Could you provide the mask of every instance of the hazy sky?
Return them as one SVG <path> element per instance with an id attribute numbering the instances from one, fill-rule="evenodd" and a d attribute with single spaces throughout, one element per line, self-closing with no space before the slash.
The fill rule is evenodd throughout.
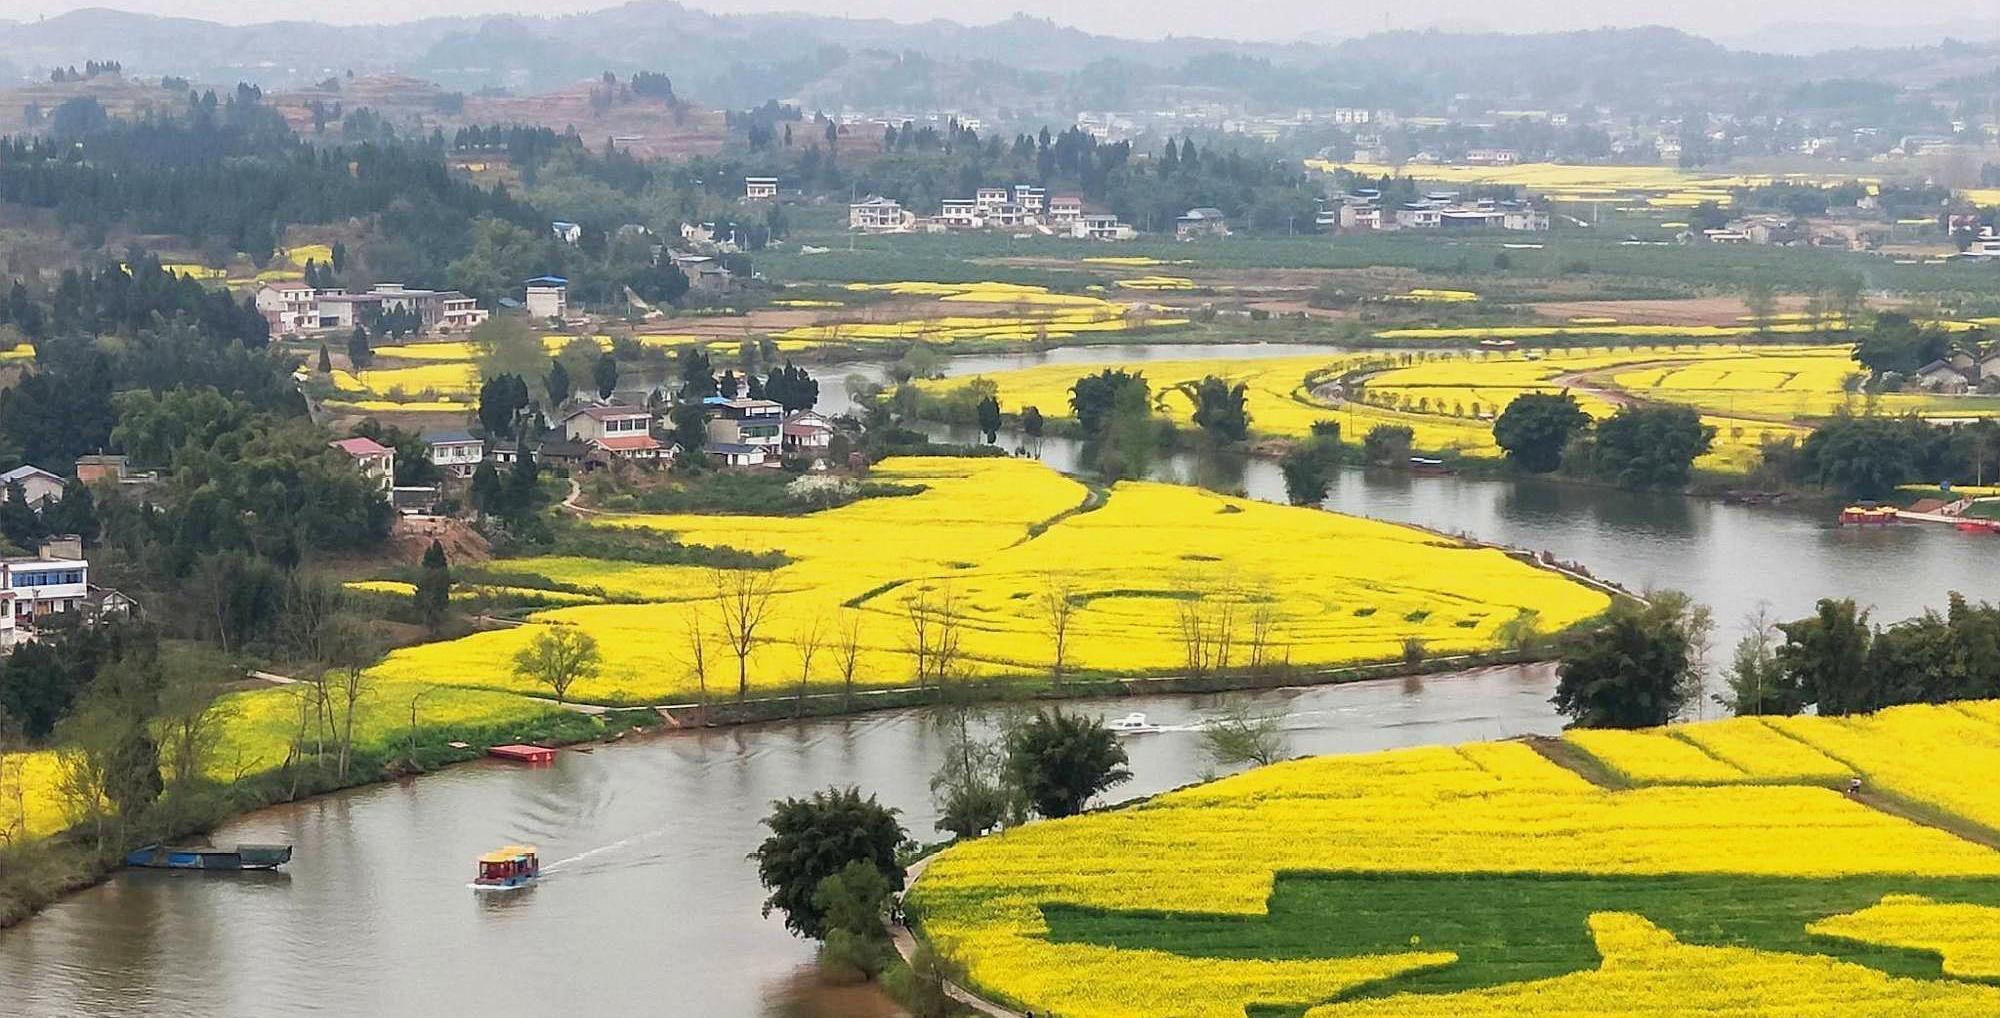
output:
<path id="1" fill-rule="evenodd" d="M 1354 36 L 1388 27 L 1454 27 L 1522 31 L 1665 23 L 1711 36 L 1741 36 L 1769 24 L 1791 22 L 1882 24 L 1917 21 L 1946 27 L 1964 18 L 1992 22 L 2000 8 L 1991 0 L 1925 0 L 1915 5 L 1882 4 L 1879 0 L 1680 0 L 1240 0 L 744 0 L 687 0 L 690 6 L 720 12 L 804 10 L 825 14 L 886 17 L 907 22 L 937 16 L 973 23 L 992 21 L 1018 10 L 1093 31 L 1129 36 L 1194 35 L 1265 39 Z M 553 15 L 616 5 L 597 0 L 289 0 L 0 0 L 0 18 L 29 19 L 95 6 L 237 23 L 297 18 L 347 23 L 401 21 L 419 17 L 521 12 Z M 1868 43 L 1867 33 L 1856 33 L 1855 45 Z"/>

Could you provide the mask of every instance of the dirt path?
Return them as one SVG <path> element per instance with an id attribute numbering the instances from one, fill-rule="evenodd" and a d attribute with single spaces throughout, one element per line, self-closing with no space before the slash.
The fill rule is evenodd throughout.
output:
<path id="1" fill-rule="evenodd" d="M 1026 1018 L 1021 1012 L 1014 1011 L 984 998 L 955 982 L 946 982 L 944 989 L 950 998 L 990 1018 Z M 916 944 L 913 932 L 904 924 L 891 920 L 884 924 L 900 956 L 908 963 L 914 956 Z M 906 874 L 906 888 L 913 887 L 934 857 L 927 857 L 910 866 Z"/>

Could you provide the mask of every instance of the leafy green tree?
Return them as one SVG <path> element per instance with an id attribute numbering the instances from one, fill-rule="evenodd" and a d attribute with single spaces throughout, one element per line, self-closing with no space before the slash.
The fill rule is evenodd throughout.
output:
<path id="1" fill-rule="evenodd" d="M 977 425 L 989 445 L 997 442 L 997 435 L 1002 423 L 1002 413 L 997 399 L 994 395 L 988 394 L 979 400 L 976 406 Z"/>
<path id="2" fill-rule="evenodd" d="M 1690 607 L 1683 598 L 1657 598 L 1646 606 L 1623 600 L 1616 602 L 1601 625 L 1566 639 L 1558 669 L 1558 685 L 1551 702 L 1579 728 L 1639 728 L 1663 725 L 1674 719 L 1696 694 L 1699 666 Z"/>
<path id="3" fill-rule="evenodd" d="M 1746 625 L 1745 634 L 1735 646 L 1730 664 L 1723 675 L 1729 692 L 1715 697 L 1716 702 L 1737 715 L 1795 715 L 1803 708 L 1804 700 L 1795 677 L 1788 674 L 1781 668 L 1773 647 L 1776 630 L 1766 615 L 1760 612 L 1751 616 Z"/>
<path id="4" fill-rule="evenodd" d="M 689 464 L 699 461 L 707 439 L 706 424 L 707 415 L 699 403 L 681 402 L 670 411 L 674 441 L 679 451 L 678 463 Z"/>
<path id="5" fill-rule="evenodd" d="M 1884 311 L 1873 316 L 1873 322 L 1864 330 L 1857 330 L 1852 356 L 1878 378 L 1891 371 L 1906 376 L 1913 374 L 1926 365 L 1944 357 L 1951 345 L 1951 336 L 1941 328 L 1919 324 L 1908 315 L 1901 312 Z"/>
<path id="6" fill-rule="evenodd" d="M 449 597 L 452 580 L 445 551 L 439 541 L 434 538 L 422 558 L 415 594 L 415 599 L 426 628 L 433 636 L 440 631 L 449 612 Z"/>
<path id="7" fill-rule="evenodd" d="M 1315 422 L 1313 434 L 1303 441 L 1295 443 L 1280 459 L 1280 468 L 1285 484 L 1288 502 L 1293 505 L 1318 505 L 1326 499 L 1331 483 L 1346 455 L 1346 450 L 1340 441 L 1337 422 Z M 1331 429 L 1321 429 L 1319 424 L 1333 424 Z"/>
<path id="8" fill-rule="evenodd" d="M 24 485 L 18 480 L 6 484 L 4 499 L 0 499 L 0 536 L 4 536 L 8 543 L 25 550 L 32 550 L 45 534 L 42 518 L 27 501 Z"/>
<path id="9" fill-rule="evenodd" d="M 484 460 L 476 467 L 471 481 L 469 498 L 473 508 L 482 513 L 499 515 L 504 507 L 505 498 L 504 485 L 492 460 Z"/>
<path id="10" fill-rule="evenodd" d="M 890 947 L 884 919 L 893 892 L 881 871 L 869 861 L 856 859 L 820 883 L 813 896 L 813 905 L 822 912 L 826 926 L 820 953 L 821 970 L 838 982 L 858 982 L 879 975 L 888 959 Z"/>
<path id="11" fill-rule="evenodd" d="M 1379 465 L 1406 465 L 1410 457 L 1413 446 L 1413 429 L 1405 425 L 1379 424 L 1370 428 L 1363 438 L 1362 452 L 1367 463 Z"/>
<path id="12" fill-rule="evenodd" d="M 1744 302 L 1752 322 L 1759 332 L 1768 332 L 1776 313 L 1776 298 L 1771 282 L 1761 275 L 1753 275 L 1744 283 Z"/>
<path id="13" fill-rule="evenodd" d="M 616 360 L 610 352 L 605 352 L 599 358 L 593 368 L 593 380 L 600 398 L 608 399 L 617 386 L 619 372 Z"/>
<path id="14" fill-rule="evenodd" d="M 822 883 L 858 861 L 874 867 L 894 891 L 904 887 L 905 872 L 897 853 L 907 839 L 895 809 L 881 805 L 872 795 L 864 799 L 855 787 L 817 791 L 808 798 L 789 798 L 775 802 L 764 823 L 771 833 L 750 856 L 757 862 L 760 883 L 769 891 L 763 907 L 764 914 L 780 911 L 787 928 L 800 937 L 823 938 L 828 928 L 826 914 L 815 900 Z"/>
<path id="15" fill-rule="evenodd" d="M 1678 487 L 1687 483 L 1694 460 L 1711 449 L 1716 428 L 1703 423 L 1698 410 L 1684 406 L 1625 406 L 1619 408 L 1612 416 L 1595 424 L 1592 446 L 1592 464 L 1597 474 L 1631 488 Z"/>
<path id="16" fill-rule="evenodd" d="M 1800 446 L 1797 467 L 1802 479 L 1848 496 L 1870 498 L 1885 497 L 1899 485 L 1920 478 L 1920 456 L 1931 426 L 1917 419 L 1897 419 L 1877 417 L 1836 417 L 1815 427 Z"/>
<path id="17" fill-rule="evenodd" d="M 548 371 L 544 378 L 545 391 L 548 395 L 550 408 L 558 408 L 574 395 L 574 384 L 567 368 L 560 358 L 551 358 Z"/>
<path id="18" fill-rule="evenodd" d="M 519 375 L 504 374 L 489 378 L 481 385 L 477 415 L 482 427 L 490 438 L 507 438 L 516 435 L 516 424 L 522 412 L 528 408 L 530 400 L 525 380 Z"/>
<path id="19" fill-rule="evenodd" d="M 1232 386 L 1227 380 L 1215 375 L 1208 375 L 1192 386 L 1191 399 L 1194 406 L 1193 421 L 1204 433 L 1219 441 L 1239 442 L 1247 440 L 1251 418 L 1247 408 L 1247 383 L 1239 382 Z"/>
<path id="20" fill-rule="evenodd" d="M 1038 445 L 1044 434 L 1046 423 L 1042 413 L 1036 406 L 1027 406 L 1022 409 L 1019 416 L 1020 425 L 1024 434 Z"/>
<path id="21" fill-rule="evenodd" d="M 1775 652 L 1779 669 L 1806 702 L 1816 704 L 1821 715 L 1842 715 L 1871 711 L 1882 705 L 1879 691 L 1875 689 L 1867 662 L 1872 639 L 1866 610 L 1860 610 L 1852 599 L 1822 599 L 1817 602 L 1813 616 L 1778 625 L 1786 640 Z"/>
<path id="22" fill-rule="evenodd" d="M 1080 813 L 1092 797 L 1131 778 L 1125 750 L 1114 735 L 1097 720 L 1056 710 L 1040 712 L 1007 735 L 1006 768 L 1010 783 L 1019 790 L 1037 813 L 1051 819 Z"/>
<path id="23" fill-rule="evenodd" d="M 1122 478 L 1142 478 L 1146 475 L 1158 443 L 1158 435 L 1152 415 L 1152 404 L 1142 379 L 1138 384 L 1124 384 L 1112 389 L 1113 403 L 1099 433 L 1095 436 L 1100 472 L 1107 482 Z"/>
<path id="24" fill-rule="evenodd" d="M 528 644 L 516 653 L 513 661 L 515 673 L 525 680 L 549 687 L 559 706 L 566 702 L 567 693 L 574 682 L 596 676 L 601 664 L 601 654 L 596 640 L 592 635 L 574 626 L 556 624 L 544 626 Z"/>
<path id="25" fill-rule="evenodd" d="M 1569 393 L 1557 394 L 1528 393 L 1515 398 L 1495 422 L 1493 429 L 1495 440 L 1505 453 L 1507 460 L 1518 469 L 1528 473 L 1549 473 L 1560 467 L 1563 450 L 1571 439 L 1589 426 L 1590 418 Z"/>
<path id="26" fill-rule="evenodd" d="M 1150 392 L 1143 374 L 1107 368 L 1097 374 L 1080 377 L 1072 386 L 1070 400 L 1073 413 L 1086 437 L 1095 438 L 1102 435 L 1121 402 L 1121 393 L 1128 404 L 1131 400 L 1130 393 L 1137 392 L 1140 404 L 1149 404 Z"/>
<path id="27" fill-rule="evenodd" d="M 367 330 L 357 323 L 350 335 L 347 349 L 351 365 L 357 371 L 367 367 L 373 359 Z"/>
<path id="28" fill-rule="evenodd" d="M 473 328 L 468 337 L 474 348 L 474 357 L 480 378 L 486 380 L 507 376 L 523 379 L 541 377 L 546 367 L 548 355 L 541 338 L 524 317 L 517 315 L 495 315 Z"/>
<path id="29" fill-rule="evenodd" d="M 717 394 L 717 382 L 710 357 L 705 347 L 698 345 L 682 348 L 677 354 L 677 368 L 681 383 L 679 394 L 681 400 L 698 403 L 703 399 Z"/>

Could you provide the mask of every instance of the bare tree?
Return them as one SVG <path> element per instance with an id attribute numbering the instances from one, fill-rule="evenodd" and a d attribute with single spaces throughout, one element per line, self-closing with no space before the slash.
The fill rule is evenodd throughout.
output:
<path id="1" fill-rule="evenodd" d="M 948 582 L 942 584 L 933 605 L 935 637 L 931 654 L 933 675 L 940 686 L 946 680 L 957 677 L 960 669 L 964 618 L 963 603 L 954 586 Z"/>
<path id="2" fill-rule="evenodd" d="M 708 644 L 701 609 L 697 606 L 691 606 L 684 617 L 683 645 L 690 674 L 697 680 L 699 702 L 705 711 L 709 699 L 708 686 Z"/>
<path id="3" fill-rule="evenodd" d="M 1190 675 L 1199 676 L 1206 673 L 1212 653 L 1210 632 L 1203 591 L 1196 577 L 1184 574 L 1176 580 L 1174 590 L 1175 614 L 1183 645 L 1185 666 Z"/>
<path id="4" fill-rule="evenodd" d="M 712 571 L 714 598 L 719 608 L 721 625 L 738 663 L 738 699 L 747 697 L 748 683 L 747 661 L 757 643 L 759 631 L 769 616 L 775 579 L 769 572 L 750 570 L 716 570 Z"/>
<path id="5" fill-rule="evenodd" d="M 516 674 L 551 688 L 559 706 L 566 702 L 566 693 L 576 680 L 595 676 L 602 661 L 596 640 L 589 634 L 572 626 L 550 625 L 537 634 L 529 645 L 515 655 L 514 664 Z"/>
<path id="6" fill-rule="evenodd" d="M 1045 578 L 1044 588 L 1037 599 L 1052 642 L 1051 673 L 1054 684 L 1060 685 L 1065 677 L 1069 662 L 1068 654 L 1070 630 L 1079 606 L 1075 581 L 1067 573 L 1050 573 Z"/>
<path id="7" fill-rule="evenodd" d="M 1204 598 L 1211 621 L 1211 644 L 1214 654 L 1212 666 L 1215 671 L 1226 671 L 1232 664 L 1236 634 L 1236 617 L 1241 600 L 1241 589 L 1233 579 L 1225 578 L 1216 591 L 1213 601 Z"/>
<path id="8" fill-rule="evenodd" d="M 821 617 L 815 614 L 795 633 L 793 644 L 800 662 L 800 676 L 794 715 L 802 715 L 813 662 L 824 643 L 824 636 Z"/>
<path id="9" fill-rule="evenodd" d="M 225 721 L 239 713 L 234 704 L 226 704 L 218 698 L 220 673 L 213 669 L 214 663 L 177 655 L 165 665 L 159 700 L 158 729 L 166 760 L 172 775 L 170 789 L 178 795 L 185 795 L 208 769 Z"/>
<path id="10" fill-rule="evenodd" d="M 324 661 L 328 656 L 328 643 L 334 635 L 334 621 L 345 606 L 346 596 L 340 585 L 329 577 L 298 571 L 286 581 L 283 593 L 283 609 L 279 616 L 280 636 L 291 659 L 295 661 Z"/>
<path id="11" fill-rule="evenodd" d="M 861 649 L 861 615 L 857 609 L 845 608 L 842 613 L 836 636 L 835 650 L 843 684 L 844 696 L 844 706 L 851 709 L 853 697 L 853 690 Z"/>
<path id="12" fill-rule="evenodd" d="M 1257 600 L 1249 612 L 1248 623 L 1249 627 L 1248 666 L 1252 671 L 1262 671 L 1272 666 L 1272 645 L 1275 638 L 1279 615 L 1275 601 L 1266 598 Z"/>
<path id="13" fill-rule="evenodd" d="M 1202 741 L 1205 755 L 1218 767 L 1231 767 L 1245 764 L 1268 765 L 1284 758 L 1289 751 L 1279 715 L 1257 713 L 1247 698 L 1233 697 L 1222 706 L 1221 715 L 1203 726 Z"/>
<path id="14" fill-rule="evenodd" d="M 934 637 L 934 621 L 930 588 L 918 587 L 905 601 L 905 611 L 910 627 L 910 641 L 907 648 L 914 658 L 916 667 L 915 684 L 920 690 L 931 673 L 930 662 Z"/>
<path id="15" fill-rule="evenodd" d="M 341 714 L 336 773 L 340 780 L 346 781 L 351 763 L 355 717 L 359 703 L 368 691 L 367 669 L 378 655 L 375 641 L 362 622 L 350 619 L 340 624 L 330 646 L 333 666 L 330 670 L 332 692 L 340 698 Z"/>
<path id="16" fill-rule="evenodd" d="M 417 766 L 417 737 L 420 705 L 423 698 L 438 690 L 437 686 L 425 686 L 414 692 L 409 701 L 409 723 L 406 746 L 406 762 L 413 768 Z"/>

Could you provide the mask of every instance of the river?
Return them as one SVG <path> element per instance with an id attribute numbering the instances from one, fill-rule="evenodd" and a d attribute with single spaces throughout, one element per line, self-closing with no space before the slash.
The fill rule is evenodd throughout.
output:
<path id="1" fill-rule="evenodd" d="M 257 878 L 132 872 L 75 895 L 0 937 L 0 1016 L 486 1015 L 562 1008 L 588 1015 L 617 1013 L 874 1018 L 884 1010 L 878 995 L 815 988 L 804 975 L 811 951 L 756 911 L 762 895 L 745 855 L 762 836 L 757 822 L 771 799 L 851 782 L 901 809 L 913 835 L 933 837 L 927 782 L 938 756 L 935 737 L 920 712 L 890 712 L 860 717 L 669 735 L 562 756 L 541 770 L 486 763 L 258 812 L 217 832 L 216 841 L 290 841 L 298 851 L 286 873 Z M 2000 601 L 2000 575 L 1985 560 L 1990 541 L 1938 527 L 1837 528 L 1821 513 L 1566 485 L 1348 470 L 1338 478 L 1327 507 L 1553 553 L 1631 588 L 1681 588 L 1716 611 L 1718 656 L 1735 636 L 1739 619 L 1762 603 L 1780 619 L 1802 616 L 1819 596 L 1856 596 L 1887 621 L 1943 604 L 1946 590 Z M 1283 710 L 1295 753 L 1339 752 L 1554 731 L 1551 668 L 1530 666 L 1455 676 L 1257 694 L 1270 711 Z M 1202 776 L 1195 725 L 1217 707 L 1214 697 L 1160 697 L 1078 705 L 1109 714 L 1142 711 L 1171 730 L 1128 738 L 1135 778 L 1119 796 L 1159 792 Z M 1278 347 L 1098 347 L 958 360 L 953 375 L 1057 361 L 1091 363 L 1312 352 L 1312 348 Z M 1210 454 L 1163 457 L 1155 474 L 1281 501 L 1283 484 L 1271 462 Z M 476 895 L 465 887 L 475 855 L 510 840 L 537 843 L 552 869 L 544 885 L 510 896 Z M 846 404 L 840 377 L 881 372 L 880 364 L 836 366 L 821 379 L 829 408 Z M 1076 469 L 1082 451 L 1074 443 L 1047 440 L 1040 455 L 1058 468 Z"/>
<path id="2" fill-rule="evenodd" d="M 0 937 L 0 1014 L 27 1018 L 188 1016 L 485 1016 L 565 1010 L 578 1015 L 631 1014 L 866 1018 L 887 1013 L 879 996 L 815 988 L 807 974 L 811 950 L 757 910 L 763 894 L 746 854 L 762 837 L 759 821 L 769 801 L 837 784 L 855 784 L 900 809 L 913 836 L 935 839 L 927 782 L 939 754 L 938 738 L 922 711 L 894 711 L 848 718 L 671 734 L 560 756 L 540 769 L 489 761 L 260 811 L 219 830 L 216 842 L 289 841 L 297 851 L 286 871 L 265 876 L 131 871 L 70 897 Z M 1256 693 L 1261 710 L 1282 714 L 1293 752 L 1346 752 L 1558 730 L 1546 702 L 1554 680 L 1549 666 L 1520 666 L 1464 674 Z M 1167 731 L 1125 737 L 1135 777 L 1117 796 L 1153 794 L 1203 777 L 1196 726 L 1219 704 L 1215 697 L 1179 696 L 1076 703 L 1074 708 L 1114 715 L 1141 710 Z M 540 886 L 502 896 L 467 888 L 475 856 L 509 841 L 537 844 L 550 871 Z"/>

